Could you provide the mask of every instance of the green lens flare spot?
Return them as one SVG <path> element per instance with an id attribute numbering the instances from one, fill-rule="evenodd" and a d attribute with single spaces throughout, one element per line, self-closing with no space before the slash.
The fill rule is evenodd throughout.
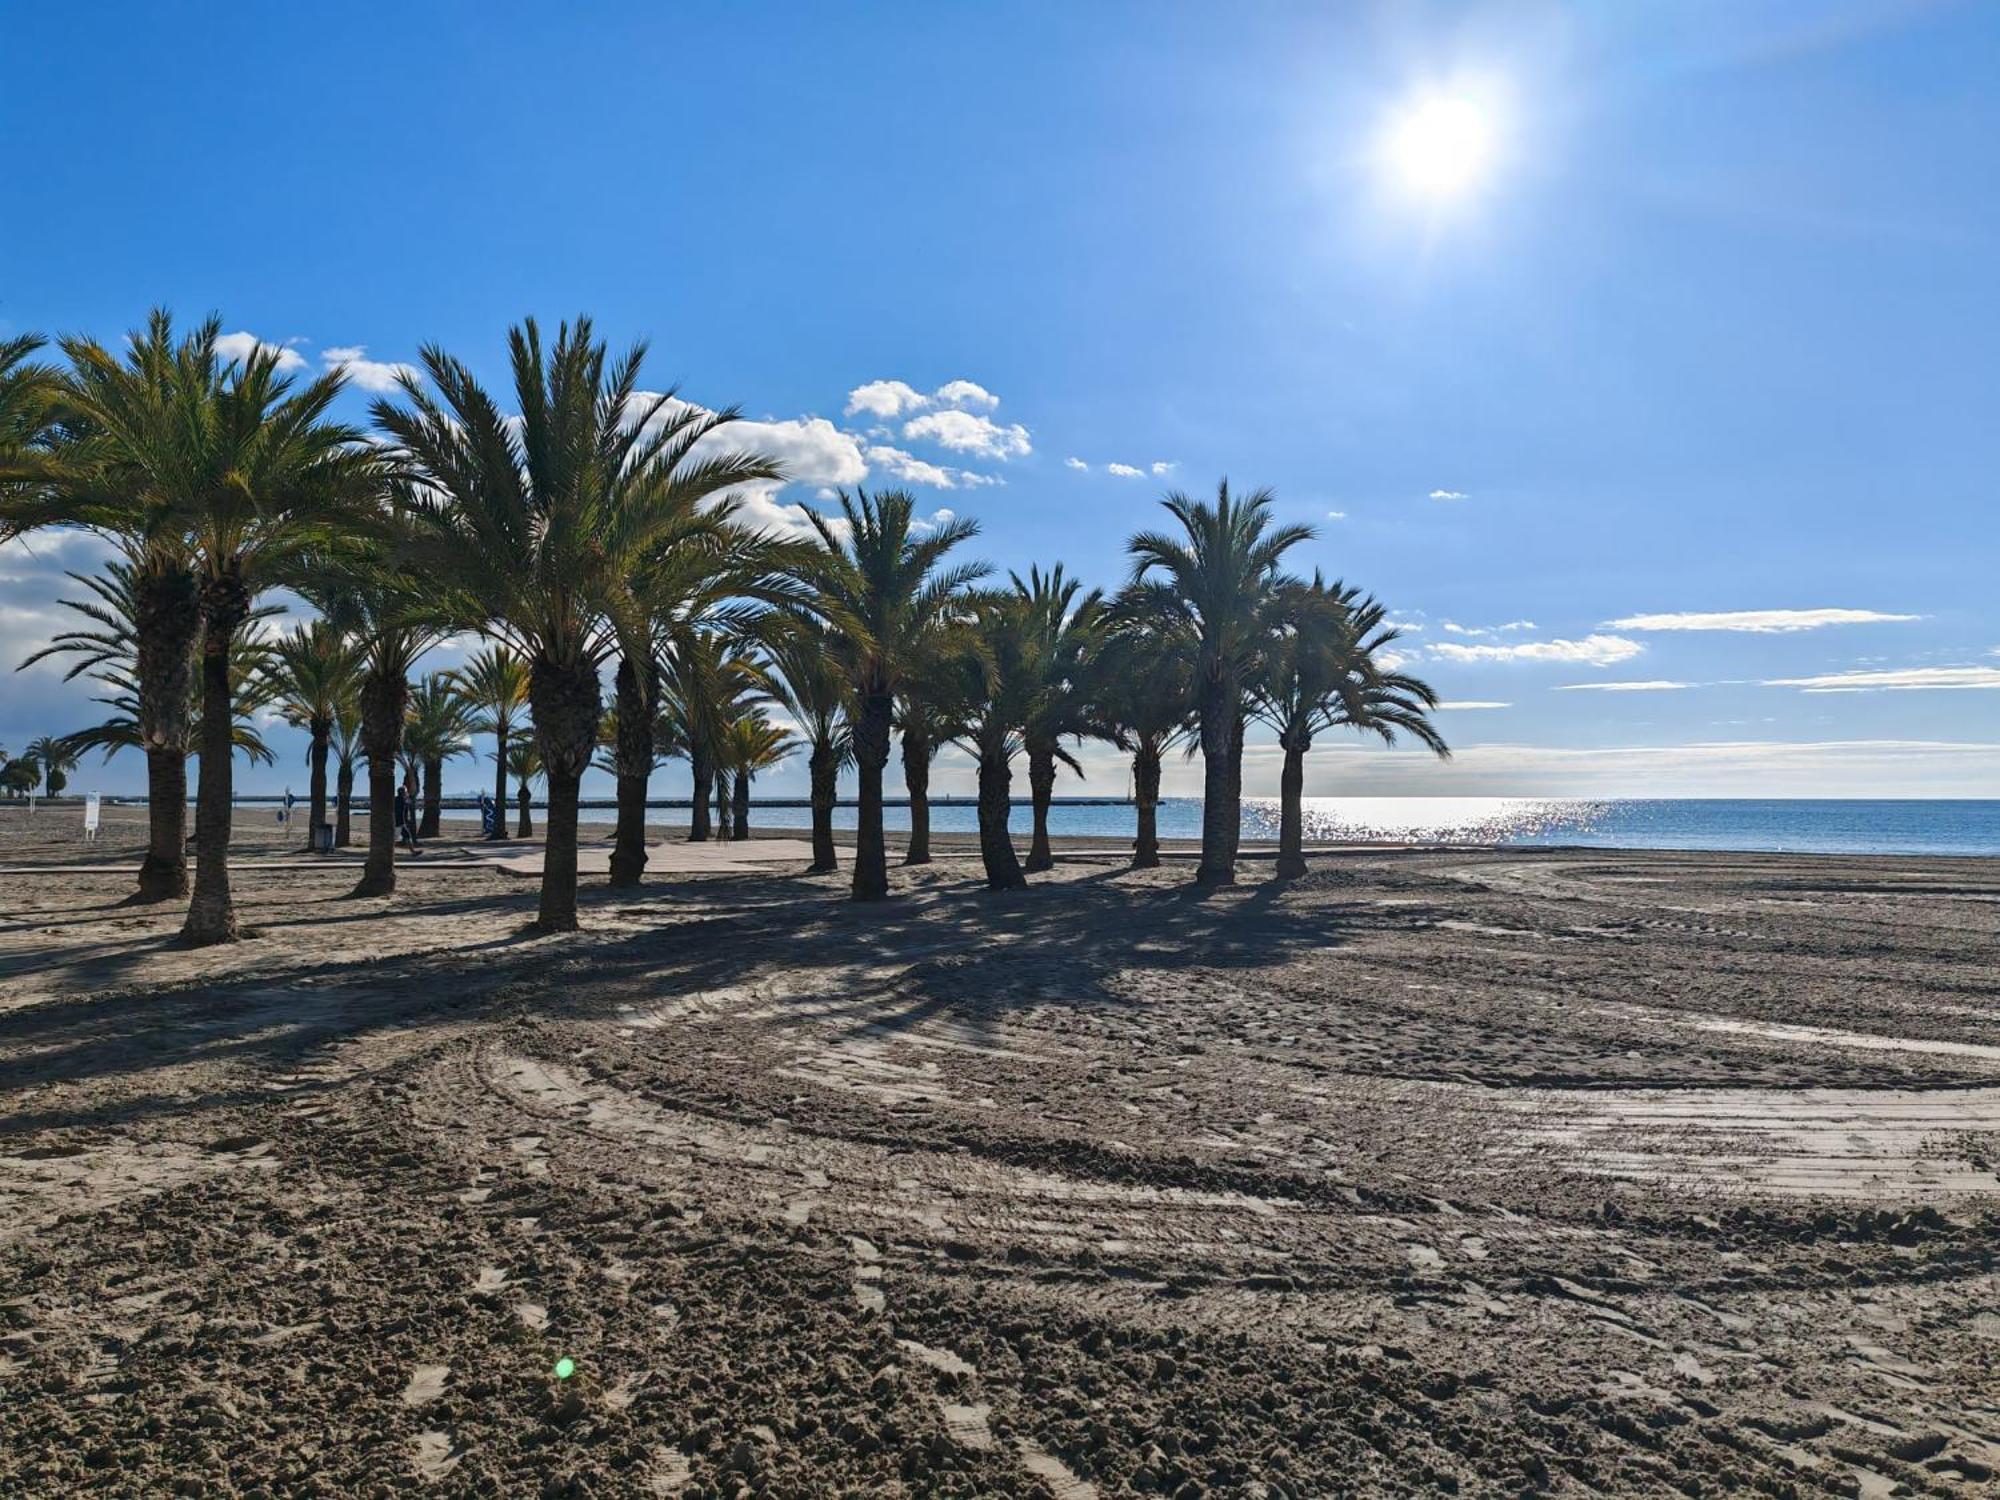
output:
<path id="1" fill-rule="evenodd" d="M 575 1362 L 569 1357 L 565 1356 L 559 1359 L 554 1366 L 555 1377 L 560 1380 L 568 1380 L 575 1372 Z"/>

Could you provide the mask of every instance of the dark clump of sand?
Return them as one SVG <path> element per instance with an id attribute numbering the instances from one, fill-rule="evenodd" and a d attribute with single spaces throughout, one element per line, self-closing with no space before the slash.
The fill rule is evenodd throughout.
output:
<path id="1" fill-rule="evenodd" d="M 1341 852 L 1282 885 L 1254 858 L 1233 890 L 1196 893 L 1186 863 L 1133 875 L 1111 850 L 1075 847 L 1030 891 L 991 897 L 962 854 L 899 877 L 896 901 L 857 908 L 837 878 L 739 871 L 588 891 L 582 935 L 527 938 L 535 886 L 448 840 L 388 901 L 347 899 L 355 864 L 298 859 L 275 830 L 249 829 L 237 888 L 257 939 L 214 954 L 172 948 L 179 912 L 123 905 L 128 875 L 66 872 L 77 848 L 1 817 L 0 908 L 0 1494 L 577 1496 L 1582 1494 L 1975 1495 L 2000 1471 L 2000 863 L 1561 851 Z M 128 858 L 136 824 L 114 818 L 96 859 Z"/>

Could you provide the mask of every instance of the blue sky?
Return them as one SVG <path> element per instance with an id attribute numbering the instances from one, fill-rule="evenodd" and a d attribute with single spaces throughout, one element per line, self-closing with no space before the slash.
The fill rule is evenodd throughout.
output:
<path id="1" fill-rule="evenodd" d="M 1707 4 L 786 6 L 42 7 L 4 1 L 0 18 L 17 64 L 1 97 L 0 329 L 122 333 L 156 303 L 292 349 L 305 369 L 348 358 L 360 384 L 435 340 L 497 379 L 506 325 L 588 311 L 615 341 L 649 336 L 653 377 L 709 404 L 740 403 L 799 479 L 758 506 L 775 518 L 834 483 L 911 481 L 922 506 L 980 518 L 979 554 L 1004 568 L 1057 560 L 1106 585 L 1124 577 L 1123 544 L 1169 487 L 1271 486 L 1281 515 L 1319 528 L 1296 560 L 1373 588 L 1410 624 L 1409 657 L 1453 704 L 1441 722 L 1460 754 L 1451 765 L 1330 743 L 1308 770 L 1309 793 L 1992 795 L 2000 785 L 2000 608 L 1995 592 L 2000 213 L 2000 9 L 1965 3 Z M 1459 192 L 1421 192 L 1383 144 L 1439 99 L 1476 107 L 1487 150 Z M 46 540 L 0 552 L 0 650 L 10 662 L 48 635 L 61 568 L 89 562 L 87 546 Z M 0 745 L 88 723 L 86 693 L 22 672 L 0 690 Z M 144 784 L 136 759 L 84 775 L 109 792 Z M 302 780 L 294 743 L 278 768 L 245 776 L 252 789 Z M 1275 791 L 1275 761 L 1255 750 L 1248 789 Z M 1101 749 L 1090 787 L 1123 786 Z"/>

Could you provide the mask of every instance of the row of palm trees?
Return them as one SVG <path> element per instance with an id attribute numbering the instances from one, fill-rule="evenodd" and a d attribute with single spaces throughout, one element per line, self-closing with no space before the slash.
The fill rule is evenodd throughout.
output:
<path id="1" fill-rule="evenodd" d="M 928 779 L 938 750 L 957 743 L 977 762 L 982 856 L 989 885 L 1009 888 L 1052 862 L 1046 821 L 1057 773 L 1084 737 L 1104 738 L 1132 755 L 1140 865 L 1159 861 L 1154 812 L 1164 756 L 1184 744 L 1205 763 L 1201 882 L 1233 879 L 1246 724 L 1269 724 L 1284 753 L 1281 873 L 1299 872 L 1302 758 L 1318 733 L 1343 726 L 1446 750 L 1428 717 L 1434 694 L 1395 666 L 1382 606 L 1349 587 L 1283 571 L 1308 529 L 1275 524 L 1269 494 L 1166 499 L 1177 529 L 1134 536 L 1130 583 L 1110 597 L 1053 568 L 993 584 L 988 568 L 961 558 L 975 522 L 922 523 L 905 492 L 847 493 L 800 538 L 749 526 L 738 496 L 786 477 L 775 460 L 731 445 L 735 413 L 640 390 L 643 344 L 615 358 L 582 319 L 546 342 L 532 320 L 509 333 L 510 397 L 496 400 L 460 361 L 435 346 L 372 413 L 372 433 L 332 418 L 340 372 L 299 383 L 279 373 L 276 350 L 224 360 L 214 318 L 182 336 L 159 311 L 117 354 L 82 336 L 59 341 L 60 364 L 39 364 L 35 339 L 0 344 L 0 539 L 45 527 L 86 528 L 119 553 L 82 608 L 97 628 L 51 644 L 109 688 L 119 716 L 94 744 L 139 746 L 147 754 L 151 832 L 139 897 L 188 899 L 187 942 L 226 942 L 238 933 L 228 865 L 233 751 L 257 743 L 252 715 L 269 707 L 309 733 L 313 821 L 324 820 L 329 759 L 349 779 L 358 748 L 374 809 L 387 806 L 404 756 L 421 764 L 432 809 L 443 763 L 472 732 L 495 735 L 496 801 L 505 806 L 506 775 L 542 777 L 548 798 L 539 926 L 576 927 L 578 782 L 599 754 L 618 781 L 611 883 L 636 884 L 646 865 L 646 784 L 664 757 L 686 757 L 696 786 L 690 838 L 710 837 L 710 796 L 740 837 L 754 775 L 801 745 L 812 786 L 814 869 L 836 867 L 831 818 L 838 776 L 851 765 L 859 788 L 852 894 L 865 901 L 889 894 L 883 779 L 898 735 L 913 824 L 904 862 L 929 860 Z M 373 816 L 359 895 L 395 890 L 394 828 Z M 1025 866 L 1006 832 L 1013 763 L 1024 756 L 1035 819 Z M 470 633 L 485 643 L 457 673 L 418 677 L 419 663 L 441 642 Z M 312 606 L 310 622 L 273 637 L 262 622 L 284 589 Z M 185 855 L 188 758 L 198 760 L 192 891 Z"/>

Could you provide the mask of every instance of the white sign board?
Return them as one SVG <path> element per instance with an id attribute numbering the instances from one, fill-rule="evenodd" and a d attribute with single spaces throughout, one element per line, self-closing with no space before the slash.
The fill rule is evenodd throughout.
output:
<path id="1" fill-rule="evenodd" d="M 93 840 L 98 836 L 100 817 L 100 794 L 96 792 L 86 794 L 84 809 L 84 835 L 87 840 Z"/>

